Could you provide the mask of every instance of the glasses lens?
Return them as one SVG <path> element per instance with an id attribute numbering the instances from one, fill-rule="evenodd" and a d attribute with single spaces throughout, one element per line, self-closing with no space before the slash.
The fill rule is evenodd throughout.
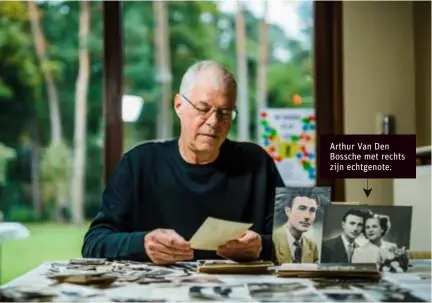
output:
<path id="1" fill-rule="evenodd" d="M 233 110 L 231 113 L 231 119 L 234 120 L 235 119 L 237 114 L 236 110 Z"/>
<path id="2" fill-rule="evenodd" d="M 231 110 L 220 110 L 218 111 L 218 115 L 221 119 L 228 120 L 233 120 L 235 117 L 235 111 Z"/>

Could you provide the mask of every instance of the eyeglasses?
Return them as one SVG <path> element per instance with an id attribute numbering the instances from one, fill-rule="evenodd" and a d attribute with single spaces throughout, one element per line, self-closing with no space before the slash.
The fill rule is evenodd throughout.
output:
<path id="1" fill-rule="evenodd" d="M 201 105 L 196 105 L 182 94 L 178 94 L 182 97 L 195 109 L 197 110 L 200 115 L 207 118 L 210 117 L 214 110 L 215 111 L 216 111 L 218 118 L 222 119 L 223 120 L 234 120 L 237 114 L 237 110 L 236 109 L 216 108 L 209 105 L 207 104 L 206 106 L 203 102 Z"/>

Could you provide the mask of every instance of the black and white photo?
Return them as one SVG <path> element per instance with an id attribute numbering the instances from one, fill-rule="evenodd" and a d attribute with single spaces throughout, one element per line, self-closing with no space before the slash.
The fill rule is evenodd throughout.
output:
<path id="1" fill-rule="evenodd" d="M 243 284 L 236 285 L 232 285 L 210 286 L 191 286 L 189 289 L 189 296 L 192 298 L 202 300 L 230 301 L 246 301 L 250 299 L 250 296 L 247 287 Z"/>
<path id="2" fill-rule="evenodd" d="M 323 212 L 323 206 L 330 203 L 331 192 L 329 187 L 281 187 L 276 189 L 273 232 L 273 240 L 277 262 L 280 264 L 287 263 L 317 263 L 320 259 L 320 255 L 322 234 Z"/>
<path id="3" fill-rule="evenodd" d="M 312 287 L 307 283 L 295 282 L 288 282 L 286 283 L 248 283 L 248 288 L 251 295 L 265 294 L 270 293 L 284 293 L 286 294 L 308 290 Z"/>
<path id="4" fill-rule="evenodd" d="M 321 263 L 377 263 L 382 271 L 401 272 L 406 271 L 408 264 L 407 252 L 410 244 L 412 212 L 412 207 L 406 206 L 356 205 L 330 205 L 325 206 L 323 230 L 323 239 L 321 255 Z"/>
<path id="5" fill-rule="evenodd" d="M 313 286 L 308 283 L 302 282 L 287 282 L 285 283 L 248 283 L 247 285 L 251 298 L 260 302 L 322 302 L 325 298 L 313 288 Z"/>
<path id="6" fill-rule="evenodd" d="M 352 283 L 350 287 L 359 289 L 367 293 L 369 297 L 374 299 L 375 301 L 380 302 L 430 302 L 430 300 L 425 300 L 419 297 L 417 293 L 414 294 L 411 290 L 405 287 L 402 287 L 397 283 L 392 282 L 384 280 L 382 280 L 376 283 L 368 283 L 362 282 L 356 283 Z"/>
<path id="7" fill-rule="evenodd" d="M 334 279 L 323 278 L 321 279 L 313 279 L 313 287 L 319 291 L 325 291 L 329 290 L 330 291 L 347 290 L 351 290 L 352 288 L 349 283 L 345 282 L 347 281 L 342 281 Z"/>
<path id="8" fill-rule="evenodd" d="M 334 302 L 369 302 L 373 301 L 366 293 L 362 292 L 356 292 L 351 290 L 349 291 L 333 291 L 323 292 L 324 295 L 329 299 Z"/>

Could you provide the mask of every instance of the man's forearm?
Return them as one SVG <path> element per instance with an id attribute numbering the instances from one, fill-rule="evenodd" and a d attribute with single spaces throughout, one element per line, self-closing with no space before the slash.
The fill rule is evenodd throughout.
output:
<path id="1" fill-rule="evenodd" d="M 86 234 L 82 251 L 82 256 L 86 258 L 106 258 L 110 260 L 123 260 L 144 261 L 148 261 L 150 260 L 145 251 L 144 244 L 144 238 L 147 232 L 132 232 L 128 233 L 124 232 L 114 232 L 107 228 L 99 227 L 95 227 Z"/>

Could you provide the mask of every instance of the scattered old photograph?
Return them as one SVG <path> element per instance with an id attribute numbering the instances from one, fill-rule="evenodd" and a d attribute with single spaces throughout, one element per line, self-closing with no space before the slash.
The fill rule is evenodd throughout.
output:
<path id="1" fill-rule="evenodd" d="M 321 292 L 330 300 L 336 302 L 372 302 L 375 300 L 371 300 L 371 299 L 366 293 L 362 292 L 355 292 L 351 291 L 329 291 Z"/>
<path id="2" fill-rule="evenodd" d="M 321 263 L 378 263 L 381 271 L 396 272 L 402 272 L 407 270 L 408 266 L 407 250 L 409 249 L 411 233 L 412 207 L 408 206 L 356 205 L 344 205 L 340 204 L 336 205 L 329 204 L 325 206 L 323 230 L 323 238 L 321 254 Z"/>
<path id="3" fill-rule="evenodd" d="M 225 284 L 222 280 L 215 276 L 211 275 L 195 275 L 197 276 L 193 276 L 178 278 L 172 278 L 171 281 L 175 283 L 182 284 Z"/>
<path id="4" fill-rule="evenodd" d="M 66 283 L 58 286 L 55 290 L 58 292 L 58 296 L 55 301 L 79 301 L 84 300 L 88 298 L 94 298 L 103 294 L 103 290 L 93 287 L 83 286 Z"/>
<path id="5" fill-rule="evenodd" d="M 144 277 L 152 279 L 162 279 L 168 277 L 176 277 L 185 275 L 185 272 L 183 271 L 174 270 L 162 269 L 157 269 L 155 270 L 144 274 Z"/>
<path id="6" fill-rule="evenodd" d="M 331 195 L 330 187 L 281 187 L 276 189 L 273 232 L 273 240 L 275 248 L 276 257 L 278 264 L 287 263 L 316 263 L 320 261 L 320 255 L 321 247 L 324 206 L 330 203 Z"/>
<path id="7" fill-rule="evenodd" d="M 401 273 L 393 274 L 388 274 L 384 276 L 385 281 L 391 282 L 395 284 L 404 286 L 404 291 L 409 292 L 416 295 L 420 299 L 431 303 L 432 296 L 431 272 L 416 272 L 414 273 L 407 273 L 399 274 Z"/>
<path id="8" fill-rule="evenodd" d="M 356 288 L 365 292 L 372 298 L 378 302 L 428 302 L 428 300 L 425 300 L 412 291 L 408 288 L 402 287 L 396 283 L 384 280 L 374 283 L 358 282 L 360 283 L 352 283 L 350 287 Z"/>
<path id="9" fill-rule="evenodd" d="M 352 288 L 348 282 L 334 279 L 323 278 L 321 279 L 314 279 L 313 281 L 313 285 L 315 289 L 319 291 L 334 290 L 351 290 Z"/>
<path id="10" fill-rule="evenodd" d="M 384 279 L 392 282 L 406 285 L 415 284 L 424 284 L 431 285 L 432 281 L 432 273 L 430 272 L 408 272 L 410 273 L 395 274 L 391 273 L 384 275 Z"/>
<path id="11" fill-rule="evenodd" d="M 50 301 L 58 295 L 57 292 L 49 287 L 39 286 L 21 285 L 23 286 L 16 286 L 4 287 L 0 288 L 0 302 L 13 302 L 34 301 Z"/>
<path id="12" fill-rule="evenodd" d="M 168 299 L 171 292 L 166 289 L 159 289 L 159 287 L 145 286 L 136 284 L 132 284 L 127 287 L 127 290 L 121 287 L 115 288 L 111 288 L 104 291 L 104 297 L 108 299 L 104 300 L 100 300 L 88 301 L 91 302 L 102 302 L 100 301 L 109 302 L 165 302 L 169 301 Z"/>
<path id="13" fill-rule="evenodd" d="M 307 284 L 299 282 L 289 282 L 287 283 L 248 283 L 247 285 L 250 293 L 254 295 L 270 293 L 283 293 L 287 294 L 301 291 L 310 290 L 311 286 Z"/>
<path id="14" fill-rule="evenodd" d="M 251 298 L 260 302 L 322 302 L 325 298 L 313 288 L 310 284 L 299 282 L 290 282 L 286 283 L 248 283 L 247 285 Z"/>
<path id="15" fill-rule="evenodd" d="M 191 286 L 189 289 L 189 296 L 194 299 L 203 300 L 229 301 L 249 301 L 250 297 L 248 290 L 244 284 L 239 284 L 237 285 L 232 285 L 210 286 Z"/>

